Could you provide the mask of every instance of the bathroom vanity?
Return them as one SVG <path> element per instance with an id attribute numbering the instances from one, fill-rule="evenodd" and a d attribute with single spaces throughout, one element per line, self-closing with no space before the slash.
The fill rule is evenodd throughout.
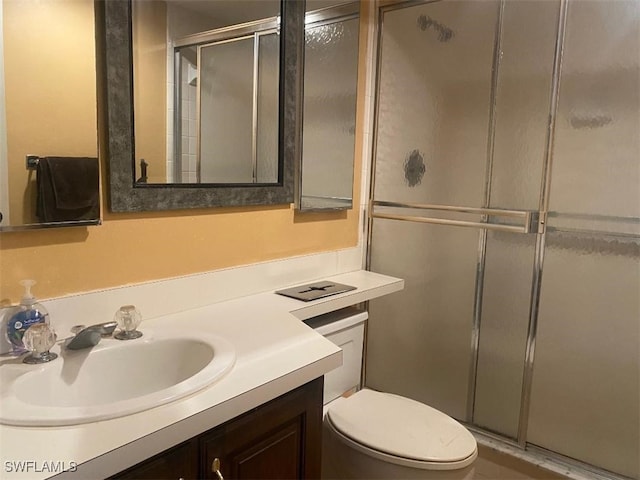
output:
<path id="1" fill-rule="evenodd" d="M 210 479 L 219 480 L 217 471 L 226 478 L 241 479 L 259 479 L 270 478 L 287 479 L 320 478 L 322 410 L 322 378 L 318 378 L 238 417 L 208 431 L 110 478 L 113 479 Z"/>
<path id="2" fill-rule="evenodd" d="M 340 349 L 305 324 L 304 320 L 400 290 L 404 285 L 402 280 L 365 271 L 355 271 L 321 279 L 356 286 L 355 290 L 309 302 L 304 302 L 275 294 L 275 290 L 287 285 L 278 285 L 268 291 L 144 320 L 139 329 L 146 335 L 130 342 L 132 346 L 161 332 L 185 329 L 189 334 L 216 335 L 231 343 L 235 347 L 236 360 L 230 371 L 211 385 L 178 400 L 124 416 L 85 423 L 49 427 L 0 425 L 0 457 L 3 479 L 19 479 L 70 478 L 74 479 L 123 478 L 221 478 L 211 469 L 216 458 L 224 478 L 310 478 L 319 476 L 323 375 L 342 364 L 342 353 Z M 53 301 L 48 305 L 53 319 L 62 317 Z M 162 285 L 147 287 L 155 298 L 162 294 Z M 117 370 L 111 374 L 127 383 L 127 372 Z M 2 384 L 3 396 L 12 388 L 10 381 Z M 64 335 L 66 326 L 57 325 L 56 329 Z M 98 350 L 88 352 L 88 356 L 99 354 Z M 80 312 L 83 307 L 78 303 L 75 307 Z M 171 285 L 175 295 L 181 294 Z M 96 304 L 93 297 L 88 303 Z"/>

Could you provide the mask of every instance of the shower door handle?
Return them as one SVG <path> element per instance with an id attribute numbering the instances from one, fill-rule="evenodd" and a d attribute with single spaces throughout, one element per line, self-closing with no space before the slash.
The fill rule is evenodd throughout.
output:
<path id="1" fill-rule="evenodd" d="M 539 212 L 535 211 L 513 210 L 487 208 L 463 207 L 443 205 L 403 203 L 373 200 L 370 210 L 370 217 L 424 223 L 479 228 L 514 233 L 538 233 Z M 521 225 L 502 224 L 463 220 L 458 220 L 391 213 L 377 212 L 374 207 L 385 207 L 440 211 L 447 211 L 457 213 L 472 214 L 486 216 L 516 218 L 522 221 Z"/>

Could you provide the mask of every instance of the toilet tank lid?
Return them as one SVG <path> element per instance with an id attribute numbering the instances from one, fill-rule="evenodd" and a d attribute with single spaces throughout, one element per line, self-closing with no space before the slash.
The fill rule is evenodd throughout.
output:
<path id="1" fill-rule="evenodd" d="M 343 401 L 331 406 L 328 411 L 329 418 L 336 429 L 353 440 L 372 449 L 399 457 L 428 462 L 457 462 L 468 458 L 476 453 L 477 443 L 472 434 L 462 425 L 447 415 L 424 404 L 401 396 L 363 389 Z"/>

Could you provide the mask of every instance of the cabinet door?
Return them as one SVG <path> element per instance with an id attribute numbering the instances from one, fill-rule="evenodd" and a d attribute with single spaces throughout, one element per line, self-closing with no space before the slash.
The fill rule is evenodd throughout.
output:
<path id="1" fill-rule="evenodd" d="M 110 480 L 174 480 L 183 479 L 185 480 L 198 478 L 197 473 L 198 461 L 197 463 L 198 444 L 196 439 L 191 439 L 138 464 L 133 467 L 110 478 Z"/>
<path id="2" fill-rule="evenodd" d="M 219 461 L 221 473 L 226 480 L 257 479 L 294 479 L 319 478 L 320 470 L 322 407 L 322 395 L 323 379 L 320 378 L 303 386 L 241 416 L 202 436 L 200 441 L 201 469 L 201 478 L 218 480 L 213 467 L 215 459 Z"/>

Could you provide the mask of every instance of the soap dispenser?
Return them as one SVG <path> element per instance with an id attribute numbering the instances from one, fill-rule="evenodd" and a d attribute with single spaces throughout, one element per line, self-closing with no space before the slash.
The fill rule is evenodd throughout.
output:
<path id="1" fill-rule="evenodd" d="M 36 282 L 33 280 L 24 280 L 19 283 L 26 289 L 20 303 L 8 320 L 6 328 L 6 334 L 9 341 L 13 346 L 13 353 L 20 354 L 26 351 L 23 341 L 23 337 L 26 330 L 32 325 L 40 323 L 49 323 L 49 315 L 46 309 L 38 302 L 31 292 L 31 288 Z"/>

